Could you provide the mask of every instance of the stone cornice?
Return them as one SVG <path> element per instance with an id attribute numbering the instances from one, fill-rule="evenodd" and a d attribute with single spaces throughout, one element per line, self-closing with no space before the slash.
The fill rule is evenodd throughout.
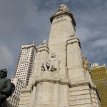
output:
<path id="1" fill-rule="evenodd" d="M 23 88 L 21 91 L 21 93 L 31 93 L 31 89 L 29 88 Z"/>
<path id="2" fill-rule="evenodd" d="M 96 91 L 96 86 L 91 84 L 89 81 L 83 81 L 75 82 L 71 83 L 68 79 L 62 79 L 56 78 L 58 79 L 50 78 L 43 78 L 36 80 L 34 86 L 35 86 L 40 83 L 43 82 L 49 82 L 55 84 L 68 85 L 70 87 L 75 87 L 83 85 L 81 86 L 86 85 L 88 84 L 90 88 L 91 89 L 95 89 Z"/>
<path id="3" fill-rule="evenodd" d="M 49 82 L 55 84 L 68 85 L 69 85 L 69 84 L 68 80 L 64 79 L 65 80 L 56 79 L 52 78 L 54 79 L 50 79 L 44 78 L 45 79 L 40 79 L 35 81 L 35 85 L 36 85 L 42 82 Z"/>
<path id="4" fill-rule="evenodd" d="M 25 49 L 32 48 L 32 47 L 37 50 L 35 45 L 33 44 L 31 45 L 22 45 L 22 48 L 20 49 Z"/>
<path id="5" fill-rule="evenodd" d="M 72 37 L 70 38 L 66 41 L 66 46 L 70 44 L 76 43 L 76 41 L 79 45 L 81 49 L 81 44 L 78 38 L 74 37 Z"/>
<path id="6" fill-rule="evenodd" d="M 37 52 L 46 51 L 49 53 L 49 49 L 47 44 L 42 44 L 37 47 Z"/>
<path id="7" fill-rule="evenodd" d="M 71 17 L 72 19 L 73 25 L 76 26 L 76 23 L 72 13 L 67 11 L 64 11 L 60 12 L 57 14 L 52 15 L 50 18 L 50 22 L 52 23 L 55 17 L 57 17 L 63 15 L 67 15 Z"/>

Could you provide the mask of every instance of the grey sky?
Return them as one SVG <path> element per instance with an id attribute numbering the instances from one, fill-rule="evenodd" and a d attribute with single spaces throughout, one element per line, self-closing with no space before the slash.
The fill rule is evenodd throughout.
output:
<path id="1" fill-rule="evenodd" d="M 33 42 L 34 40 L 37 45 L 43 41 L 44 39 L 48 39 L 48 37 L 51 25 L 49 20 L 50 17 L 58 7 L 61 3 L 63 3 L 67 4 L 73 13 L 76 20 L 77 26 L 77 34 L 80 39 L 82 45 L 82 49 L 86 56 L 89 60 L 92 63 L 97 62 L 101 64 L 106 63 L 107 65 L 107 55 L 106 57 L 107 49 L 107 33 L 106 35 L 107 27 L 107 0 L 0 0 L 0 68 L 7 68 L 9 71 L 9 75 L 12 76 L 15 71 L 19 53 L 22 44 L 29 44 Z"/>

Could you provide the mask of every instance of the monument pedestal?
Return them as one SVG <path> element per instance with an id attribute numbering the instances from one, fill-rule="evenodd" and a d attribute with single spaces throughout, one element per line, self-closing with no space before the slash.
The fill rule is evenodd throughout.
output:
<path id="1" fill-rule="evenodd" d="M 69 103 L 70 107 L 99 107 L 99 97 L 98 99 L 96 91 L 94 87 L 90 87 L 92 86 L 87 82 L 83 82 L 85 83 L 73 84 L 72 83 L 71 88 L 69 88 Z"/>
<path id="2" fill-rule="evenodd" d="M 20 100 L 19 107 L 33 107 L 31 106 L 30 105 L 31 93 L 31 89 L 23 89 L 21 92 Z"/>

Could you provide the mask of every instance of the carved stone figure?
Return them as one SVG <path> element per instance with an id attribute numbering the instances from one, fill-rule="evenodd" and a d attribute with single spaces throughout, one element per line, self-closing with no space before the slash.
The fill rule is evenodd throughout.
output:
<path id="1" fill-rule="evenodd" d="M 64 11 L 65 12 L 66 11 L 70 11 L 68 7 L 66 5 L 62 4 L 61 4 L 58 10 L 59 12 Z"/>
<path id="2" fill-rule="evenodd" d="M 44 71 L 51 71 L 52 72 L 57 70 L 58 68 L 59 70 L 59 62 L 56 58 L 56 57 L 55 53 L 52 53 L 50 58 L 43 63 L 41 67 L 41 70 Z"/>
<path id="3" fill-rule="evenodd" d="M 5 77 L 7 77 L 7 70 L 6 69 L 2 69 L 1 71 L 0 69 L 0 107 L 6 107 L 6 103 L 5 105 L 6 101 L 6 99 L 10 96 L 11 96 L 15 89 L 15 86 L 12 82 L 11 84 L 11 80 Z"/>
<path id="4" fill-rule="evenodd" d="M 85 71 L 88 71 L 89 69 L 89 63 L 87 59 L 87 58 L 84 57 L 82 58 L 83 62 L 83 67 Z"/>

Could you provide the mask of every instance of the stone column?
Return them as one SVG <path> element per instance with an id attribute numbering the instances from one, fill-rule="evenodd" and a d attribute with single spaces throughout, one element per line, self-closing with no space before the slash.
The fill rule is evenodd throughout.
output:
<path id="1" fill-rule="evenodd" d="M 73 82 L 78 82 L 86 80 L 85 79 L 85 77 L 84 72 L 82 66 L 83 68 L 82 63 L 82 58 L 81 53 L 79 40 L 75 37 L 70 37 L 67 41 L 67 65 L 68 75 L 69 79 Z"/>
<path id="2" fill-rule="evenodd" d="M 37 47 L 37 52 L 35 61 L 34 70 L 35 73 L 38 78 L 41 74 L 41 66 L 44 61 L 46 61 L 47 58 L 48 60 L 49 55 L 49 51 L 48 44 L 46 43 L 44 43 L 40 45 Z"/>
<path id="3" fill-rule="evenodd" d="M 99 107 L 97 96 L 97 92 L 96 94 L 95 91 L 93 87 L 94 87 L 91 80 L 90 76 L 88 76 L 84 73 L 86 73 L 89 71 L 85 72 L 84 71 L 82 63 L 82 57 L 81 53 L 79 40 L 74 36 L 70 37 L 67 41 L 67 65 L 68 75 L 70 88 L 69 89 L 69 106 L 72 107 Z M 87 77 L 89 78 L 86 78 Z"/>
<path id="4" fill-rule="evenodd" d="M 55 52 L 57 57 L 58 57 L 61 62 L 60 66 L 61 68 L 59 69 L 61 69 L 59 73 L 60 74 L 60 78 L 63 79 L 67 78 L 66 77 L 66 41 L 69 35 L 74 35 L 75 33 L 75 29 L 76 23 L 72 13 L 66 5 L 62 4 L 63 5 L 60 5 L 57 11 L 52 15 L 50 19 L 52 24 L 51 27 L 49 38 L 49 48 L 51 53 Z"/>

